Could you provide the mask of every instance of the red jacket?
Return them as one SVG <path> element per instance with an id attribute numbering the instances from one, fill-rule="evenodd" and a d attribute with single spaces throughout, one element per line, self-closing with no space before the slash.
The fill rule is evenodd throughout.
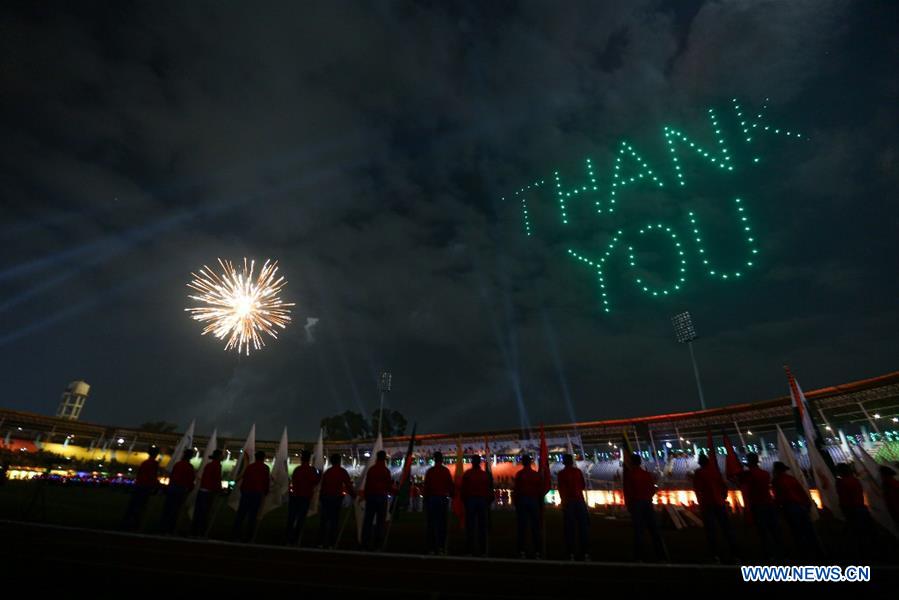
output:
<path id="1" fill-rule="evenodd" d="M 450 497 L 454 495 L 454 484 L 449 469 L 443 464 L 432 466 L 426 473 L 424 483 L 424 497 Z"/>
<path id="2" fill-rule="evenodd" d="M 899 521 L 899 481 L 893 476 L 883 477 L 883 484 L 884 496 L 887 507 L 894 520 Z"/>
<path id="3" fill-rule="evenodd" d="M 797 479 L 788 473 L 781 473 L 773 478 L 773 487 L 775 499 L 778 505 L 783 506 L 790 504 L 798 505 L 807 509 L 811 507 L 811 500 Z"/>
<path id="4" fill-rule="evenodd" d="M 565 505 L 571 502 L 583 502 L 584 498 L 583 493 L 585 489 L 585 480 L 582 471 L 574 466 L 566 466 L 558 473 L 558 489 L 561 499 L 562 504 Z"/>
<path id="5" fill-rule="evenodd" d="M 719 508 L 726 505 L 726 488 L 722 476 L 716 467 L 710 463 L 696 470 L 693 477 L 693 488 L 697 497 L 697 501 L 701 509 L 712 508 Z"/>
<path id="6" fill-rule="evenodd" d="M 490 487 L 489 477 L 485 471 L 479 468 L 471 468 L 463 474 L 461 490 L 461 495 L 463 499 L 472 498 L 474 497 L 492 499 L 493 493 Z"/>
<path id="7" fill-rule="evenodd" d="M 655 486 L 653 476 L 641 467 L 637 466 L 630 466 L 624 470 L 624 479 L 623 486 L 626 506 L 630 506 L 633 502 L 640 501 L 647 501 L 651 502 L 655 494 Z"/>
<path id="8" fill-rule="evenodd" d="M 242 493 L 255 493 L 268 494 L 270 485 L 270 472 L 268 466 L 262 461 L 256 461 L 247 467 L 244 473 L 240 489 Z"/>
<path id="9" fill-rule="evenodd" d="M 364 489 L 365 496 L 388 496 L 393 490 L 393 480 L 389 469 L 384 462 L 378 461 L 369 468 L 365 478 Z"/>
<path id="10" fill-rule="evenodd" d="M 193 488 L 195 476 L 195 471 L 194 469 L 188 460 L 180 460 L 174 465 L 169 483 L 185 489 L 189 491 Z"/>
<path id="11" fill-rule="evenodd" d="M 351 496 L 355 495 L 352 482 L 347 471 L 343 467 L 333 466 L 326 470 L 321 477 L 321 485 L 320 492 L 321 496 L 342 496 L 345 492 Z"/>
<path id="12" fill-rule="evenodd" d="M 840 508 L 857 508 L 864 507 L 864 497 L 862 485 L 856 477 L 851 475 L 844 477 L 838 477 L 836 481 L 836 487 L 838 493 Z"/>
<path id="13" fill-rule="evenodd" d="M 530 467 L 524 467 L 516 473 L 514 480 L 513 493 L 513 503 L 518 498 L 522 497 L 541 498 L 544 496 L 543 491 L 543 480 L 542 476 Z"/>
<path id="14" fill-rule="evenodd" d="M 768 472 L 756 466 L 752 466 L 742 473 L 742 488 L 746 496 L 744 499 L 745 504 L 749 507 L 756 505 L 769 505 L 773 504 L 770 487 L 770 476 Z"/>
<path id="15" fill-rule="evenodd" d="M 135 485 L 139 487 L 155 488 L 158 484 L 158 472 L 159 464 L 154 458 L 149 458 L 142 462 L 138 469 L 135 480 Z"/>
<path id="16" fill-rule="evenodd" d="M 221 462 L 216 460 L 210 460 L 203 469 L 200 484 L 200 489 L 203 490 L 218 493 L 222 490 L 222 469 Z"/>
<path id="17" fill-rule="evenodd" d="M 290 495 L 295 497 L 312 498 L 315 487 L 322 478 L 315 468 L 308 464 L 301 464 L 295 468 L 292 474 L 291 482 Z"/>

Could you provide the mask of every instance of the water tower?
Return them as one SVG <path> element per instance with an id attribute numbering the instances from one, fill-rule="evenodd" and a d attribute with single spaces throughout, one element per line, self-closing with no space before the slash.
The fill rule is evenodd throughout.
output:
<path id="1" fill-rule="evenodd" d="M 90 387 L 88 383 L 78 380 L 70 383 L 62 395 L 56 415 L 59 418 L 71 420 L 78 420 L 89 392 Z"/>

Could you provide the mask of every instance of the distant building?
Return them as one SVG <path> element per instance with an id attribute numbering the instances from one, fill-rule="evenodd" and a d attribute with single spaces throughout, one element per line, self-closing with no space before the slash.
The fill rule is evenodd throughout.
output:
<path id="1" fill-rule="evenodd" d="M 75 421 L 79 419 L 82 410 L 90 388 L 89 384 L 83 381 L 78 380 L 70 383 L 62 395 L 56 415 L 57 417 Z"/>

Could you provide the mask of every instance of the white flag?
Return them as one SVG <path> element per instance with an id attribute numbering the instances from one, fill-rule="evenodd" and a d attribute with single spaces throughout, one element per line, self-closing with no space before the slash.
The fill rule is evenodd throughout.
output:
<path id="1" fill-rule="evenodd" d="M 166 472 L 171 475 L 175 463 L 179 461 L 183 452 L 189 448 L 193 448 L 193 441 L 195 425 L 195 421 L 192 421 L 188 428 L 182 436 L 172 453 L 172 454 L 165 468 Z"/>
<path id="2" fill-rule="evenodd" d="M 320 434 L 314 450 L 313 459 L 313 465 L 320 475 L 324 474 L 325 467 L 326 463 L 324 446 L 323 441 L 323 429 L 320 429 Z M 318 508 L 320 493 L 321 481 L 315 486 L 309 508 L 308 517 L 318 513 Z"/>
<path id="3" fill-rule="evenodd" d="M 365 483 L 368 471 L 376 462 L 378 453 L 383 449 L 383 444 L 382 435 L 379 433 L 366 466 L 361 476 L 360 483 L 357 487 L 358 492 L 354 505 L 357 533 L 357 541 L 361 544 L 361 540 L 364 510 L 364 493 Z"/>
<path id="4" fill-rule="evenodd" d="M 289 459 L 288 452 L 288 437 L 287 428 L 285 427 L 275 456 L 271 471 L 271 484 L 269 493 L 267 494 L 259 515 L 260 520 L 267 513 L 277 508 L 286 502 L 289 491 L 289 486 L 288 463 Z"/>
<path id="5" fill-rule="evenodd" d="M 205 448 L 200 466 L 196 473 L 194 486 L 186 501 L 187 503 L 187 512 L 190 519 L 193 519 L 196 497 L 200 487 L 200 483 L 202 479 L 202 474 L 207 464 L 209 464 L 211 455 L 217 448 L 217 429 L 214 429 L 209 439 Z"/>
<path id="6" fill-rule="evenodd" d="M 882 526 L 895 537 L 899 538 L 899 529 L 888 509 L 881 484 L 880 467 L 861 445 L 856 444 L 851 447 L 856 462 L 861 468 L 857 469 L 861 483 L 868 501 L 868 507 L 873 518 Z"/>
<path id="7" fill-rule="evenodd" d="M 814 483 L 819 493 L 823 506 L 831 511 L 834 517 L 840 520 L 844 519 L 839 503 L 835 477 L 819 451 L 815 444 L 816 436 L 813 424 L 808 413 L 808 406 L 803 393 L 798 383 L 789 371 L 787 371 L 790 387 L 790 392 L 794 407 L 798 410 L 803 429 L 802 433 L 804 438 Z"/>
<path id="8" fill-rule="evenodd" d="M 779 425 L 776 425 L 777 431 L 777 435 L 778 455 L 781 461 L 789 467 L 790 472 L 797 480 L 802 487 L 806 494 L 810 496 L 808 484 L 789 443 Z M 819 514 L 816 503 L 812 502 L 809 515 L 813 522 L 819 518 Z"/>
<path id="9" fill-rule="evenodd" d="M 227 503 L 232 509 L 237 510 L 240 500 L 240 483 L 247 466 L 253 462 L 255 453 L 255 424 L 253 424 L 243 447 L 242 452 L 232 473 L 232 476 L 235 483 L 234 488 L 229 495 Z"/>

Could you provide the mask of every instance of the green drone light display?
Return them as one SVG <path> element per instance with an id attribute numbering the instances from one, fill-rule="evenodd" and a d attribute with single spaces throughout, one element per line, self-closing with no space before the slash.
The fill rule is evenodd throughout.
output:
<path id="1" fill-rule="evenodd" d="M 755 265 L 760 250 L 756 234 L 750 221 L 744 197 L 731 197 L 729 201 L 746 251 L 746 258 L 741 260 L 739 266 L 728 268 L 712 260 L 701 225 L 701 220 L 695 210 L 686 210 L 682 231 L 674 223 L 648 222 L 632 230 L 616 229 L 597 257 L 569 246 L 567 255 L 596 272 L 603 312 L 612 312 L 607 269 L 612 260 L 618 260 L 632 271 L 632 280 L 638 290 L 649 297 L 662 298 L 672 296 L 683 290 L 688 280 L 688 272 L 723 281 L 738 280 Z M 559 222 L 563 228 L 572 226 L 572 207 L 591 193 L 594 197 L 592 209 L 595 214 L 608 215 L 614 214 L 622 192 L 629 187 L 644 184 L 654 188 L 667 188 L 662 171 L 656 170 L 630 142 L 623 140 L 618 144 L 608 179 L 607 205 L 603 205 L 601 188 L 593 161 L 588 157 L 585 162 L 585 177 L 579 185 L 564 185 L 559 171 L 553 171 Z M 687 187 L 687 175 L 682 165 L 689 156 L 729 177 L 739 172 L 738 162 L 727 142 L 722 124 L 715 110 L 709 107 L 707 114 L 712 143 L 704 144 L 680 128 L 668 125 L 662 127 L 662 136 L 671 164 L 670 174 L 677 190 Z M 648 281 L 640 264 L 638 245 L 649 237 L 660 239 L 670 248 L 673 267 L 662 286 Z M 804 139 L 799 133 L 767 124 L 763 118 L 768 101 L 755 116 L 749 116 L 735 97 L 731 105 L 742 143 L 750 148 L 760 133 Z M 532 237 L 536 231 L 533 209 L 529 205 L 529 198 L 545 187 L 545 180 L 540 179 L 515 191 L 513 196 L 520 201 L 525 236 Z M 760 162 L 759 156 L 751 156 L 752 164 Z"/>

